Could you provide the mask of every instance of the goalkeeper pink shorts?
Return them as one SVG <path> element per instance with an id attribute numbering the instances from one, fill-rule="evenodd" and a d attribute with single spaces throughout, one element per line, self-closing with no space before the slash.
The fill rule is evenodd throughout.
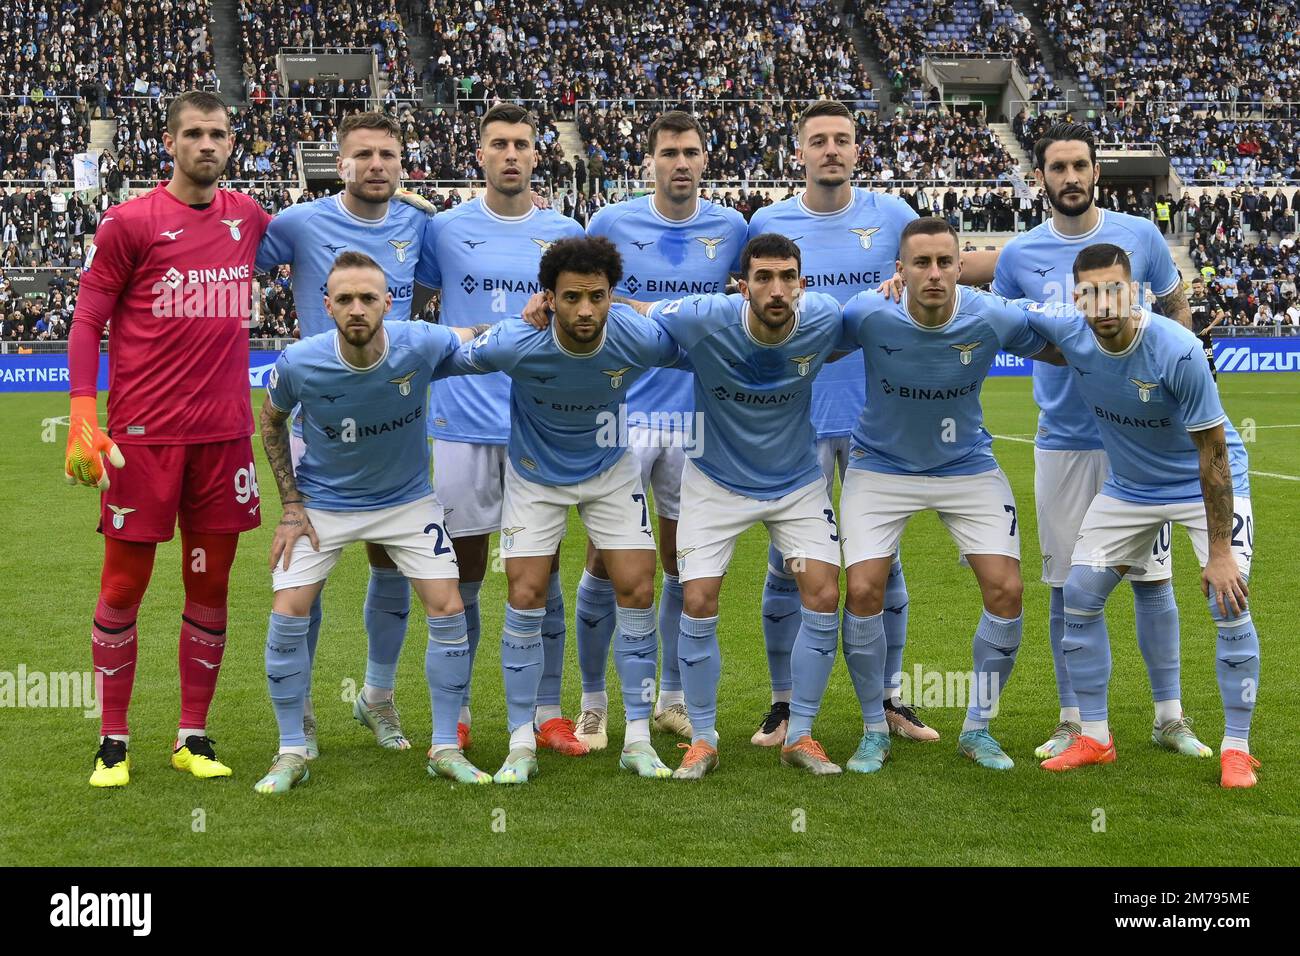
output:
<path id="1" fill-rule="evenodd" d="M 184 445 L 122 444 L 125 466 L 119 469 L 104 461 L 111 486 L 101 496 L 101 518 L 98 530 L 107 536 L 127 541 L 154 542 L 171 540 L 178 522 L 182 531 L 216 534 L 245 532 L 260 526 L 260 500 L 251 441 L 248 437 L 219 442 Z"/>

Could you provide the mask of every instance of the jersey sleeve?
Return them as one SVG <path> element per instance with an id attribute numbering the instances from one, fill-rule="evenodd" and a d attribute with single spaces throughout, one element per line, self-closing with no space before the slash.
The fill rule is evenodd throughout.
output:
<path id="1" fill-rule="evenodd" d="M 599 236 L 604 237 L 610 237 L 610 225 L 615 213 L 616 205 L 608 205 L 598 210 L 591 218 L 588 224 L 586 235 L 593 237 Z"/>
<path id="2" fill-rule="evenodd" d="M 856 293 L 843 307 L 841 339 L 836 351 L 852 351 L 865 345 L 866 323 L 869 316 L 881 299 L 878 293 L 867 291 Z"/>
<path id="3" fill-rule="evenodd" d="M 990 309 L 989 316 L 1002 348 L 1006 351 L 1025 358 L 1031 358 L 1047 347 L 1048 343 L 1045 337 L 1032 327 L 1029 320 L 1029 307 L 1036 304 L 1031 300 L 1023 299 L 1009 300 L 999 296 L 990 296 Z"/>
<path id="4" fill-rule="evenodd" d="M 105 215 L 95 233 L 80 278 L 81 285 L 111 296 L 115 302 L 131 278 L 137 253 L 131 220 L 119 217 Z"/>
<path id="5" fill-rule="evenodd" d="M 1212 428 L 1226 421 L 1226 415 L 1219 398 L 1218 392 L 1202 347 L 1196 342 L 1192 342 L 1185 352 L 1178 352 L 1171 355 L 1173 367 L 1168 373 L 1166 383 L 1179 406 L 1185 426 L 1189 432 L 1201 431 Z"/>
<path id="6" fill-rule="evenodd" d="M 450 376 L 472 374 L 484 374 L 496 371 L 508 371 L 513 368 L 518 355 L 515 340 L 518 333 L 512 333 L 506 322 L 499 322 L 468 343 L 460 345 L 446 356 L 437 367 L 435 377 L 442 378 Z"/>
<path id="7" fill-rule="evenodd" d="M 1018 299 L 1013 302 L 1023 309 L 1025 318 L 1030 328 L 1048 342 L 1059 347 L 1067 336 L 1079 313 L 1073 305 L 1059 304 L 1046 304 L 1024 299 Z"/>
<path id="8" fill-rule="evenodd" d="M 700 295 L 693 295 L 678 299 L 667 299 L 654 302 L 648 317 L 663 327 L 676 343 L 685 349 L 689 349 L 702 331 L 702 327 L 711 310 L 711 304 L 708 296 Z"/>
<path id="9" fill-rule="evenodd" d="M 1164 238 L 1154 224 L 1146 221 L 1143 228 L 1148 248 L 1146 260 L 1149 264 L 1145 276 L 1139 277 L 1139 281 L 1143 282 L 1149 286 L 1153 294 L 1158 297 L 1167 295 L 1180 285 L 1182 279 L 1169 247 Z"/>
<path id="10" fill-rule="evenodd" d="M 733 240 L 732 244 L 733 252 L 728 268 L 731 273 L 740 274 L 742 253 L 748 237 L 748 225 L 740 214 L 736 214 L 734 218 Z"/>
<path id="11" fill-rule="evenodd" d="M 296 206 L 290 206 L 271 219 L 265 234 L 259 245 L 256 259 L 255 268 L 263 272 L 269 271 L 282 264 L 292 264 L 294 257 L 294 246 L 293 238 L 302 225 L 295 229 L 294 220 L 300 217 L 294 213 Z"/>
<path id="12" fill-rule="evenodd" d="M 1020 286 L 1014 275 L 1011 265 L 1012 256 L 1008 255 L 1008 250 L 1004 247 L 996 261 L 994 277 L 990 287 L 993 293 L 1008 299 L 1015 299 L 1023 295 L 1024 291 Z"/>
<path id="13" fill-rule="evenodd" d="M 446 220 L 439 221 L 443 218 L 436 215 L 428 218 L 424 226 L 419 255 L 414 276 L 415 282 L 430 289 L 442 289 L 442 277 L 437 255 L 438 238 Z"/>
<path id="14" fill-rule="evenodd" d="M 635 315 L 638 334 L 639 356 L 647 366 L 666 366 L 681 367 L 679 363 L 684 355 L 677 342 L 658 322 Z"/>
<path id="15" fill-rule="evenodd" d="M 299 402 L 299 387 L 296 381 L 296 368 L 291 359 L 290 350 L 286 349 L 277 360 L 267 377 L 267 394 L 272 405 L 278 410 L 286 414 L 292 411 Z"/>
<path id="16" fill-rule="evenodd" d="M 456 330 L 449 326 L 437 325 L 425 322 L 410 322 L 408 332 L 413 346 L 425 359 L 435 373 L 447 358 L 460 349 L 462 343 Z"/>

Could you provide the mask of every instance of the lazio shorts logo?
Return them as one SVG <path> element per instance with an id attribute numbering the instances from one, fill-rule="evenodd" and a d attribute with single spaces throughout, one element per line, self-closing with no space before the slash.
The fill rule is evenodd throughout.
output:
<path id="1" fill-rule="evenodd" d="M 696 549 L 692 547 L 676 550 L 676 555 L 679 572 L 685 568 L 686 557 Z"/>
<path id="2" fill-rule="evenodd" d="M 971 365 L 973 351 L 982 344 L 982 340 L 973 343 L 961 344 L 955 344 L 949 347 L 960 352 L 960 361 L 962 365 Z"/>
<path id="3" fill-rule="evenodd" d="M 1157 388 L 1159 383 L 1149 383 L 1133 378 L 1129 381 L 1137 387 L 1139 399 L 1144 403 L 1150 403 L 1153 390 Z"/>
<path id="4" fill-rule="evenodd" d="M 712 260 L 716 260 L 717 256 L 717 247 L 725 240 L 726 236 L 714 238 L 708 237 L 695 237 L 697 242 L 704 244 L 707 259 Z"/>
<path id="5" fill-rule="evenodd" d="M 401 377 L 389 380 L 389 383 L 397 385 L 400 396 L 409 396 L 411 393 L 411 386 L 410 381 L 417 372 L 413 371 Z"/>
<path id="6" fill-rule="evenodd" d="M 872 245 L 872 236 L 876 233 L 880 231 L 879 227 L 874 227 L 870 228 L 856 228 L 849 230 L 858 237 L 862 250 L 870 250 Z"/>
<path id="7" fill-rule="evenodd" d="M 791 362 L 795 363 L 799 377 L 806 377 L 810 370 L 810 363 L 816 358 L 818 353 L 813 353 L 803 356 L 795 356 L 790 359 Z"/>
<path id="8" fill-rule="evenodd" d="M 407 247 L 411 244 L 411 240 L 388 240 L 388 243 L 394 248 L 397 262 L 402 263 L 406 262 L 406 255 Z"/>
<path id="9" fill-rule="evenodd" d="M 515 535 L 524 530 L 526 530 L 526 526 L 514 526 L 501 529 L 501 546 L 503 550 L 509 550 L 513 549 Z"/>
<path id="10" fill-rule="evenodd" d="M 115 529 L 121 530 L 124 525 L 125 517 L 138 509 L 130 508 L 120 508 L 111 504 L 107 506 L 113 512 L 112 525 Z"/>
<path id="11" fill-rule="evenodd" d="M 614 370 L 602 370 L 604 374 L 609 377 L 611 388 L 616 389 L 621 386 L 624 375 L 633 368 L 629 366 Z"/>
<path id="12" fill-rule="evenodd" d="M 242 219 L 224 220 L 220 221 L 229 228 L 232 240 L 239 241 L 241 238 L 241 233 L 239 228 L 243 221 Z"/>

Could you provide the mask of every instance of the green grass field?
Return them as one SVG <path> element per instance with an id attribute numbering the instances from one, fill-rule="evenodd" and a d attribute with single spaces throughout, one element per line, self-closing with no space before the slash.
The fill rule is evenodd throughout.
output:
<path id="1" fill-rule="evenodd" d="M 209 729 L 234 778 L 204 783 L 170 769 L 167 760 L 178 710 L 176 648 L 181 602 L 179 542 L 163 544 L 139 622 L 141 655 L 132 711 L 132 783 L 123 791 L 96 791 L 87 786 L 98 723 L 70 709 L 0 709 L 0 865 L 382 864 L 507 865 L 853 864 L 1272 865 L 1300 863 L 1300 772 L 1295 741 L 1300 719 L 1300 649 L 1293 645 L 1300 483 L 1278 477 L 1252 477 L 1257 540 L 1251 600 L 1263 647 L 1263 671 L 1252 750 L 1263 762 L 1260 787 L 1243 793 L 1218 788 L 1218 758 L 1200 761 L 1157 750 L 1149 742 L 1151 708 L 1147 678 L 1135 641 L 1130 591 L 1118 590 L 1108 613 L 1115 661 L 1110 713 L 1119 754 L 1117 765 L 1057 776 L 1038 769 L 1031 752 L 1055 724 L 1057 707 L 1032 501 L 1032 447 L 1027 441 L 998 440 L 995 449 L 1021 504 L 1026 592 L 1024 645 L 993 730 L 1018 765 L 1005 775 L 981 770 L 955 755 L 960 709 L 927 709 L 924 716 L 945 734 L 939 744 L 894 743 L 894 759 L 881 775 L 814 779 L 779 766 L 776 753 L 747 742 L 768 701 L 767 670 L 758 618 L 768 539 L 760 528 L 744 537 L 723 590 L 721 633 L 724 667 L 720 699 L 721 768 L 700 784 L 643 781 L 617 770 L 621 708 L 614 704 L 612 749 L 576 760 L 543 753 L 540 778 L 526 788 L 458 787 L 425 776 L 430 704 L 424 682 L 422 616 L 414 613 L 396 690 L 413 751 L 386 752 L 352 720 L 344 692 L 363 675 L 365 562 L 362 548 L 345 555 L 328 588 L 314 687 L 322 750 L 309 783 L 285 798 L 259 798 L 250 787 L 265 770 L 278 742 L 261 662 L 271 593 L 265 558 L 279 507 L 267 469 L 261 469 L 266 516 L 262 530 L 245 536 L 231 586 L 228 651 Z M 102 556 L 95 493 L 65 486 L 60 475 L 65 427 L 54 444 L 42 443 L 42 420 L 67 413 L 65 395 L 4 396 L 2 421 L 4 545 L 0 671 L 84 672 L 90 668 L 88 637 Z M 936 518 L 926 514 L 910 525 L 903 548 L 912 612 L 905 668 L 965 672 L 979 606 L 978 589 Z M 1226 407 L 1247 441 L 1253 471 L 1300 476 L 1300 375 L 1240 374 L 1220 380 Z M 1175 582 L 1183 623 L 1183 701 L 1205 741 L 1218 750 L 1222 716 L 1213 668 L 1214 636 L 1187 536 L 1176 531 Z M 475 762 L 492 772 L 504 756 L 506 739 L 497 644 L 505 595 L 505 574 L 490 572 L 482 594 L 484 637 L 474 681 Z M 816 732 L 833 759 L 847 759 L 861 734 L 860 712 L 842 661 L 838 661 Z M 983 399 L 991 432 L 1026 440 L 1035 426 L 1028 378 L 989 380 Z M 563 557 L 570 622 L 584 541 L 575 515 Z M 563 691 L 566 714 L 576 713 L 580 688 L 571 629 Z M 674 741 L 656 735 L 660 755 L 676 766 Z"/>

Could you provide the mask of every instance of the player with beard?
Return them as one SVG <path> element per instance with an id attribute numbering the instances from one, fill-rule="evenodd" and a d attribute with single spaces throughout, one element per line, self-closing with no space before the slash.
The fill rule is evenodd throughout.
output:
<path id="1" fill-rule="evenodd" d="M 387 321 L 409 320 L 415 281 L 428 287 L 431 256 L 423 253 L 429 216 L 398 193 L 402 176 L 400 126 L 391 118 L 377 112 L 348 115 L 339 126 L 337 166 L 345 188 L 339 193 L 287 207 L 274 217 L 258 252 L 257 267 L 264 272 L 289 263 L 300 339 L 332 330 L 335 325 L 326 308 L 326 280 L 339 254 L 346 250 L 366 253 L 385 270 L 393 303 Z M 370 574 L 363 615 L 368 641 L 364 686 L 351 707 L 356 720 L 372 731 L 381 747 L 400 750 L 409 748 L 394 701 L 394 684 L 410 608 L 410 587 L 382 545 L 366 543 Z M 320 754 L 308 677 L 304 727 L 308 760 Z M 312 667 L 321 626 L 321 596 L 319 592 L 311 608 L 307 642 L 308 671 Z M 291 434 L 292 461 L 295 468 L 304 455 L 303 421 L 295 414 Z M 467 742 L 467 727 L 461 731 L 461 746 Z"/>
<path id="2" fill-rule="evenodd" d="M 185 602 L 181 617 L 179 652 L 181 711 L 170 765 L 199 778 L 229 776 L 232 770 L 217 759 L 205 726 L 226 646 L 228 584 L 240 533 L 259 527 L 260 506 L 251 441 L 253 426 L 248 383 L 249 336 L 254 260 L 270 216 L 245 194 L 217 188 L 232 149 L 228 110 L 221 99 L 204 91 L 188 91 L 169 103 L 162 143 L 175 162 L 172 178 L 144 195 L 107 209 L 87 253 L 69 341 L 71 415 L 64 471 L 69 481 L 100 487 L 105 556 L 91 638 L 94 668 L 102 678 L 101 740 L 90 782 L 95 787 L 125 786 L 129 781 L 127 713 L 137 664 L 137 615 L 152 573 L 156 546 L 181 529 Z M 97 424 L 96 391 L 100 339 L 110 320 L 108 433 Z"/>
<path id="3" fill-rule="evenodd" d="M 1000 295 L 1059 305 L 1073 302 L 1075 258 L 1084 247 L 1107 242 L 1123 249 L 1131 263 L 1132 277 L 1144 295 L 1153 295 L 1165 315 L 1190 328 L 1190 313 L 1179 273 L 1161 233 L 1149 219 L 1101 209 L 1093 201 L 1100 173 L 1091 132 L 1082 125 L 1063 123 L 1050 127 L 1034 149 L 1035 174 L 1051 205 L 1053 215 L 1041 225 L 1009 241 L 999 257 L 992 289 Z M 1091 502 L 1102 490 L 1110 466 L 1092 408 L 1082 399 L 1078 382 L 1087 370 L 1033 364 L 1033 393 L 1040 410 L 1035 446 L 1035 496 L 1044 580 L 1051 588 L 1049 632 L 1060 701 L 1059 725 L 1035 752 L 1039 758 L 1050 758 L 1064 751 L 1080 732 L 1080 712 L 1061 648 L 1066 629 L 1064 590 L 1081 524 Z M 1137 640 L 1149 673 L 1155 705 L 1153 740 L 1163 747 L 1192 756 L 1209 757 L 1213 751 L 1197 739 L 1181 708 L 1178 613 L 1171 586 L 1170 527 L 1164 526 L 1145 562 L 1134 562 L 1126 574 L 1134 588 Z"/>

